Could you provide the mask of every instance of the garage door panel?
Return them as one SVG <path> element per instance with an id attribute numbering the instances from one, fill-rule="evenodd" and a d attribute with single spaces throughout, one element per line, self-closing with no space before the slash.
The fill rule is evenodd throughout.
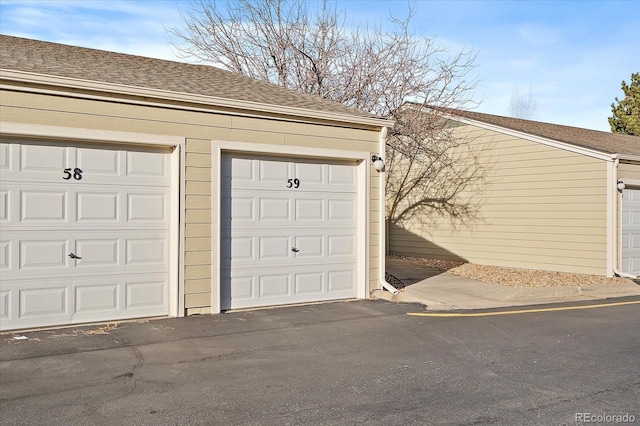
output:
<path id="1" fill-rule="evenodd" d="M 56 325 L 81 322 L 114 320 L 147 316 L 167 315 L 168 283 L 166 274 L 141 274 L 129 276 L 107 276 L 96 278 L 89 277 L 75 280 L 53 279 L 26 281 L 22 280 L 8 280 L 4 282 L 0 294 L 0 328 L 5 329 Z"/>
<path id="2" fill-rule="evenodd" d="M 256 238 L 253 236 L 237 236 L 232 239 L 228 236 L 222 240 L 222 244 L 223 248 L 229 247 L 231 248 L 223 251 L 222 259 L 225 261 L 229 261 L 233 259 L 237 261 L 252 261 L 256 260 L 256 255 L 254 249 L 256 242 Z"/>
<path id="3" fill-rule="evenodd" d="M 232 209 L 228 210 L 224 209 L 222 212 L 222 219 L 230 223 L 231 216 L 236 221 L 252 222 L 256 220 L 255 198 L 250 196 L 236 196 L 230 200 L 229 198 L 223 199 L 223 204 L 228 202 Z"/>
<path id="4" fill-rule="evenodd" d="M 0 322 L 6 321 L 10 318 L 11 312 L 11 291 L 3 288 L 0 291 Z"/>
<path id="5" fill-rule="evenodd" d="M 287 303 L 290 295 L 290 274 L 279 272 L 273 273 L 263 273 L 258 276 L 258 298 L 264 303 L 270 304 L 277 303 Z"/>
<path id="6" fill-rule="evenodd" d="M 621 218 L 621 271 L 635 275 L 640 275 L 640 188 L 627 188 L 623 190 Z"/>
<path id="7" fill-rule="evenodd" d="M 252 306 L 253 300 L 255 299 L 254 292 L 254 276 L 249 271 L 242 274 L 235 273 L 233 277 L 230 270 L 223 270 L 221 273 L 221 278 L 227 285 L 221 286 L 221 309 L 230 309 L 232 306 L 237 307 L 247 307 Z"/>
<path id="8" fill-rule="evenodd" d="M 87 173 L 83 178 L 91 180 L 98 178 L 118 179 L 122 174 L 122 151 L 118 150 L 113 150 L 79 147 L 75 151 L 75 158 L 74 165 Z"/>
<path id="9" fill-rule="evenodd" d="M 98 222 L 105 222 L 113 224 L 117 224 L 120 220 L 121 202 L 121 197 L 119 192 L 109 191 L 97 191 L 87 192 L 83 190 L 77 192 L 76 213 L 77 222 L 81 224 L 87 222 L 91 224 Z"/>
<path id="10" fill-rule="evenodd" d="M 128 193 L 127 214 L 127 222 L 150 222 L 162 224 L 168 223 L 168 210 L 169 202 L 168 198 L 169 194 L 164 192 L 152 193 L 137 193 Z"/>
<path id="11" fill-rule="evenodd" d="M 226 157 L 222 163 L 221 167 L 222 189 L 229 189 L 233 183 L 233 187 L 240 187 L 243 182 L 251 183 L 256 181 L 255 174 L 256 165 L 253 159 L 235 156 L 233 157 Z"/>
<path id="12" fill-rule="evenodd" d="M 50 226 L 52 225 L 59 226 L 70 222 L 69 212 L 70 210 L 69 202 L 72 198 L 69 191 L 62 190 L 56 187 L 49 187 L 45 186 L 38 189 L 29 189 L 20 191 L 20 213 L 19 217 L 20 223 L 29 226 L 33 223 Z"/>
<path id="13" fill-rule="evenodd" d="M 166 154 L 166 151 L 148 152 L 138 152 L 126 151 L 127 161 L 127 166 L 126 177 L 130 180 L 134 180 L 138 182 L 155 182 L 156 185 L 168 185 L 170 180 L 170 167 L 169 158 Z"/>
<path id="14" fill-rule="evenodd" d="M 156 238 L 146 237 L 126 237 L 126 267 L 132 267 L 145 265 L 152 265 L 156 268 L 168 265 L 168 241 L 165 235 L 160 235 Z"/>
<path id="15" fill-rule="evenodd" d="M 228 250 L 223 250 L 223 261 L 230 263 L 233 267 L 238 268 L 268 267 L 274 265 L 282 267 L 291 267 L 297 264 L 301 265 L 310 262 L 318 264 L 328 264 L 338 262 L 356 262 L 357 243 L 355 237 L 355 227 L 343 229 L 333 229 L 329 231 L 314 229 L 308 230 L 271 228 L 259 230 L 245 229 L 226 234 L 222 239 L 222 248 L 230 247 L 231 257 Z"/>
<path id="16" fill-rule="evenodd" d="M 350 293 L 355 290 L 355 274 L 353 269 L 346 269 L 344 270 L 336 270 L 328 272 L 328 281 L 327 279 L 328 291 L 330 293 L 339 293 L 348 292 Z"/>
<path id="17" fill-rule="evenodd" d="M 114 190 L 90 185 L 77 189 L 61 189 L 59 185 L 38 185 L 34 183 L 21 184 L 4 184 L 0 192 L 0 222 L 5 230 L 18 229 L 45 230 L 53 228 L 57 229 L 110 228 L 168 228 L 170 219 L 170 196 L 168 188 L 157 189 L 151 188 L 129 190 L 125 189 Z"/>
<path id="18" fill-rule="evenodd" d="M 72 317 L 73 301 L 70 295 L 70 282 L 66 280 L 41 280 L 33 282 L 26 286 L 21 282 L 17 283 L 3 280 L 0 300 L 0 329 L 6 329 L 53 325 L 68 323 Z"/>
<path id="19" fill-rule="evenodd" d="M 356 187 L 356 181 L 357 179 L 355 167 L 348 165 L 328 165 L 328 185 L 340 187 L 344 189 L 349 189 L 355 193 Z"/>
<path id="20" fill-rule="evenodd" d="M 117 238 L 109 238 L 100 239 L 95 238 L 85 239 L 77 239 L 75 243 L 75 248 L 74 252 L 82 258 L 75 261 L 77 270 L 81 271 L 86 268 L 94 268 L 98 266 L 103 267 L 118 267 L 120 264 L 121 240 Z"/>
<path id="21" fill-rule="evenodd" d="M 19 149 L 19 171 L 23 174 L 33 174 L 37 173 L 38 176 L 45 176 L 51 178 L 63 178 L 63 170 L 70 167 L 71 153 L 72 148 L 58 145 L 36 145 L 22 144 Z"/>
<path id="22" fill-rule="evenodd" d="M 327 164 L 321 160 L 276 158 L 271 159 L 242 156 L 227 157 L 223 164 L 221 175 L 223 191 L 231 187 L 238 189 L 246 188 L 267 191 L 279 191 L 286 190 L 293 191 L 348 192 L 355 193 L 357 189 L 357 177 L 354 164 L 345 162 L 341 164 Z"/>
<path id="23" fill-rule="evenodd" d="M 278 189 L 286 187 L 288 179 L 292 177 L 290 171 L 291 165 L 290 163 L 277 160 L 266 160 L 253 160 L 255 165 L 257 163 L 258 169 L 257 178 L 257 182 L 251 182 L 259 184 L 258 187 L 263 186 L 272 189 Z"/>
<path id="24" fill-rule="evenodd" d="M 169 186 L 171 181 L 171 165 L 168 154 L 171 149 L 163 148 L 142 150 L 119 147 L 112 148 L 90 144 L 79 144 L 75 146 L 65 146 L 59 143 L 14 141 L 3 138 L 0 147 L 0 169 L 6 179 L 27 182 L 63 183 L 72 184 L 116 184 L 158 186 Z"/>
<path id="25" fill-rule="evenodd" d="M 271 222 L 284 221 L 288 222 L 292 220 L 290 204 L 291 204 L 291 198 L 259 197 L 259 208 L 258 221 L 263 222 L 267 221 Z"/>
<path id="26" fill-rule="evenodd" d="M 8 174 L 12 169 L 12 145 L 5 143 L 0 143 L 0 171 L 4 174 Z"/>
<path id="27" fill-rule="evenodd" d="M 319 235 L 296 235 L 293 237 L 294 241 L 293 245 L 298 251 L 291 254 L 297 259 L 312 258 L 319 259 L 326 255 L 326 243 L 327 237 L 324 235 Z"/>
<path id="28" fill-rule="evenodd" d="M 12 190 L 8 188 L 0 188 L 0 224 L 8 224 L 10 221 L 11 216 L 10 216 L 12 204 Z"/>
<path id="29" fill-rule="evenodd" d="M 71 314 L 69 296 L 69 288 L 63 281 L 59 283 L 52 283 L 48 285 L 37 284 L 29 288 L 23 288 L 18 291 L 19 295 L 19 318 L 34 318 L 46 316 L 55 316 L 68 318 Z"/>
<path id="30" fill-rule="evenodd" d="M 316 265 L 297 267 L 292 271 L 284 271 L 280 268 L 276 268 L 232 271 L 227 269 L 222 271 L 221 277 L 231 284 L 222 288 L 221 297 L 221 309 L 236 309 L 296 303 L 301 303 L 325 300 L 334 300 L 354 297 L 356 289 L 357 277 L 352 264 L 318 268 Z"/>
<path id="31" fill-rule="evenodd" d="M 326 220 L 326 200 L 299 198 L 295 200 L 294 216 L 294 220 L 298 222 L 309 221 L 322 221 Z"/>
<path id="32" fill-rule="evenodd" d="M 306 163 L 302 162 L 300 163 L 295 163 L 293 176 L 306 186 L 308 185 L 319 186 L 327 184 L 327 172 L 326 165 L 317 163 Z"/>
<path id="33" fill-rule="evenodd" d="M 166 315 L 167 303 L 167 294 L 168 284 L 165 275 L 149 277 L 129 279 L 125 284 L 126 294 L 126 310 L 130 311 L 138 311 L 145 314 L 157 314 L 161 312 Z"/>
<path id="34" fill-rule="evenodd" d="M 167 272 L 169 268 L 169 242 L 167 232 L 131 230 L 94 232 L 89 235 L 80 231 L 68 232 L 28 232 L 12 231 L 3 233 L 3 239 L 0 245 L 0 266 L 3 272 L 3 277 L 25 279 L 38 277 L 83 276 L 90 274 L 119 274 L 155 272 Z M 71 253 L 79 258 L 71 259 Z"/>
<path id="35" fill-rule="evenodd" d="M 49 238 L 45 239 L 20 240 L 19 244 L 19 270 L 28 273 L 36 272 L 34 270 L 42 271 L 48 274 L 64 272 L 68 267 L 69 240 L 62 238 Z"/>
<path id="36" fill-rule="evenodd" d="M 335 222 L 346 221 L 351 222 L 356 220 L 356 200 L 344 200 L 328 199 L 328 213 L 327 218 L 329 222 Z"/>
<path id="37" fill-rule="evenodd" d="M 75 302 L 76 300 L 75 313 L 78 317 L 85 315 L 94 318 L 97 313 L 110 314 L 109 316 L 117 314 L 121 307 L 120 287 L 117 280 L 110 281 L 106 280 L 103 282 L 92 282 L 80 284 L 75 286 Z"/>
<path id="38" fill-rule="evenodd" d="M 2 239 L 4 240 L 0 240 L 0 270 L 3 274 L 7 272 L 12 269 L 12 258 L 11 254 L 12 250 L 12 241 Z"/>
<path id="39" fill-rule="evenodd" d="M 295 281 L 293 290 L 295 295 L 304 296 L 311 296 L 321 294 L 323 293 L 323 287 L 325 280 L 325 272 L 309 272 L 307 273 L 298 273 L 294 274 Z"/>
<path id="40" fill-rule="evenodd" d="M 98 146 L 93 144 L 69 144 L 42 142 L 31 142 L 3 139 L 0 145 L 0 223 L 2 227 L 0 246 L 0 267 L 2 282 L 0 293 L 0 328 L 5 329 L 129 318 L 168 314 L 168 295 L 171 176 L 169 150 Z"/>
<path id="41" fill-rule="evenodd" d="M 277 235 L 279 236 L 262 236 L 258 237 L 258 253 L 257 260 L 269 262 L 288 261 L 291 259 L 290 253 L 291 253 L 290 237 L 286 236 Z"/>
<path id="42" fill-rule="evenodd" d="M 237 190 L 231 191 L 231 197 L 223 197 L 221 201 L 223 206 L 232 206 L 228 209 L 222 208 L 221 215 L 222 227 L 236 226 L 249 227 L 261 227 L 265 226 L 282 227 L 294 227 L 325 226 L 334 227 L 353 226 L 357 219 L 357 202 L 353 194 L 347 193 L 329 193 L 321 195 L 312 192 L 300 191 L 293 195 L 287 192 L 271 192 L 265 193 L 261 191 Z"/>
<path id="43" fill-rule="evenodd" d="M 327 244 L 328 248 L 327 253 L 327 257 L 333 258 L 334 257 L 344 258 L 347 257 L 355 258 L 356 254 L 356 243 L 354 234 L 341 235 L 337 235 L 331 235 L 327 236 Z"/>
<path id="44" fill-rule="evenodd" d="M 283 158 L 254 157 L 247 155 L 223 156 L 222 166 L 221 253 L 221 309 L 231 309 L 356 297 L 357 234 L 357 192 L 356 169 L 353 164 Z"/>

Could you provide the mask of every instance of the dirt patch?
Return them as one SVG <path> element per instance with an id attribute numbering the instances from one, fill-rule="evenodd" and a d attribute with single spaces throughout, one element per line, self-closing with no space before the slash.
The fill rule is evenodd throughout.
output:
<path id="1" fill-rule="evenodd" d="M 449 272 L 456 275 L 484 282 L 516 287 L 547 287 L 608 285 L 633 282 L 625 278 L 608 278 L 603 276 L 554 272 L 490 266 L 415 257 L 390 256 L 394 258 L 407 261 Z"/>

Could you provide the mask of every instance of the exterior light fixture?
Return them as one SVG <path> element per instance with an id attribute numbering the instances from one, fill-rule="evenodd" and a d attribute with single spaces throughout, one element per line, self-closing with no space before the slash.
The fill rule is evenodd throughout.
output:
<path id="1" fill-rule="evenodd" d="M 379 172 L 383 170 L 385 165 L 383 158 L 380 157 L 376 155 L 372 155 L 371 159 L 374 167 Z"/>
<path id="2" fill-rule="evenodd" d="M 617 183 L 617 187 L 618 191 L 622 192 L 625 188 L 626 186 L 624 182 L 620 180 L 618 180 Z"/>

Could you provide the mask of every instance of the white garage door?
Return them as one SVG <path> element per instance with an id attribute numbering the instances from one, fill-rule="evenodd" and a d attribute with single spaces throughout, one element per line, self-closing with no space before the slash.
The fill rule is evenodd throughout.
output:
<path id="1" fill-rule="evenodd" d="M 2 140 L 0 147 L 1 190 L 0 195 L 0 224 L 2 228 L 0 247 L 0 269 L 2 278 L 0 292 L 0 322 L 3 329 L 7 329 L 120 319 L 168 314 L 170 166 L 167 150 L 140 150 L 78 144 L 66 144 Z"/>
<path id="2" fill-rule="evenodd" d="M 348 298 L 356 298 L 357 268 L 357 193 L 356 168 L 353 164 L 320 162 L 237 155 L 223 156 L 222 183 L 221 310 Z"/>
<path id="3" fill-rule="evenodd" d="M 640 188 L 627 188 L 623 190 L 622 209 L 622 254 L 621 271 L 635 275 L 640 275 Z"/>

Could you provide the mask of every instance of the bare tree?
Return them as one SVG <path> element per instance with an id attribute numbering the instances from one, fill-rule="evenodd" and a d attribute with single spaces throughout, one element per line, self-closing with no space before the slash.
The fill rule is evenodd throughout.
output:
<path id="1" fill-rule="evenodd" d="M 412 31 L 413 8 L 404 19 L 390 15 L 386 26 L 379 24 L 371 28 L 355 24 L 345 25 L 345 14 L 338 11 L 334 3 L 297 0 L 197 0 L 182 15 L 185 27 L 169 29 L 173 44 L 184 57 L 213 64 L 225 69 L 302 92 L 315 95 L 376 114 L 394 118 L 398 123 L 389 133 L 387 143 L 388 171 L 397 156 L 406 157 L 413 164 L 411 174 L 422 168 L 418 175 L 433 180 L 433 184 L 422 186 L 408 180 L 398 182 L 387 173 L 387 200 L 401 197 L 406 199 L 411 192 L 417 198 L 413 210 L 418 211 L 426 205 L 436 208 L 455 204 L 456 195 L 462 191 L 464 178 L 458 185 L 438 185 L 434 182 L 452 182 L 446 170 L 454 156 L 447 157 L 456 147 L 440 114 L 413 123 L 406 119 L 404 104 L 411 102 L 411 113 L 420 112 L 433 116 L 434 106 L 463 109 L 472 104 L 472 93 L 477 81 L 467 78 L 477 55 L 470 49 L 452 54 L 429 38 L 418 36 Z M 392 220 L 396 219 L 397 209 L 391 208 L 386 212 Z"/>
<path id="2" fill-rule="evenodd" d="M 512 93 L 510 107 L 510 113 L 511 117 L 525 119 L 533 119 L 537 108 L 537 104 L 533 96 L 531 89 L 525 94 L 521 92 L 519 88 L 515 88 Z"/>

